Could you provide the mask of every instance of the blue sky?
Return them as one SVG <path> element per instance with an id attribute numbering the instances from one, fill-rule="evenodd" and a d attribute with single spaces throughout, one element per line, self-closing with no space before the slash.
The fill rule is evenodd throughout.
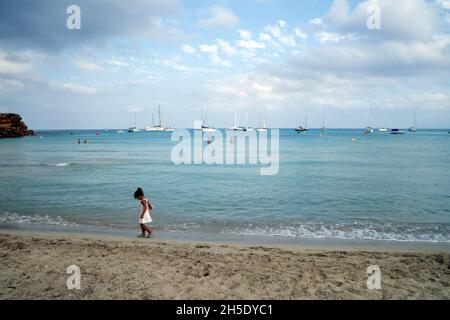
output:
<path id="1" fill-rule="evenodd" d="M 379 126 L 383 115 L 386 126 L 405 128 L 411 125 L 412 110 L 416 109 L 420 127 L 450 127 L 450 0 L 290 1 L 262 0 L 183 1 L 179 0 L 137 0 L 133 1 L 105 0 L 89 1 L 25 0 L 19 1 L 5 0 L 0 3 L 0 112 L 19 112 L 33 129 L 90 128 L 125 128 L 132 125 L 135 111 L 141 128 L 152 124 L 152 113 L 161 104 L 164 125 L 180 127 L 193 127 L 193 121 L 199 118 L 201 106 L 209 111 L 209 125 L 226 128 L 234 124 L 234 111 L 243 119 L 249 114 L 249 125 L 257 126 L 259 112 L 271 127 L 296 127 L 308 115 L 309 127 L 320 127 L 325 112 L 328 127 L 364 127 L 368 125 L 372 106 L 372 126 Z M 81 30 L 67 30 L 66 25 L 66 7 L 76 3 L 81 9 Z M 369 16 L 366 8 L 374 2 L 381 10 L 381 30 L 369 30 L 366 23 Z"/>

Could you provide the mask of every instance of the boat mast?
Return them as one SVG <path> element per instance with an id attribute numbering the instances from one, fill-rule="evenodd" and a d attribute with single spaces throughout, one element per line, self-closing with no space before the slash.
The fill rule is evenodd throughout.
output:
<path id="1" fill-rule="evenodd" d="M 159 123 L 159 127 L 162 127 L 161 115 L 160 106 L 159 104 L 158 106 L 158 111 Z"/>

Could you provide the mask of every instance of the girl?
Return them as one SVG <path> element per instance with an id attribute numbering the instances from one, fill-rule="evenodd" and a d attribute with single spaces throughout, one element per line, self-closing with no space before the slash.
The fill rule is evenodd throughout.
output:
<path id="1" fill-rule="evenodd" d="M 148 234 L 147 238 L 150 238 L 153 233 L 153 231 L 146 225 L 152 222 L 151 215 L 150 217 L 150 212 L 153 208 L 153 206 L 148 199 L 144 197 L 144 193 L 142 189 L 138 188 L 134 193 L 134 197 L 135 199 L 140 201 L 142 208 L 139 221 L 142 233 L 137 237 L 141 238 L 145 238 L 146 236 L 145 231 L 146 233 L 147 230 Z"/>

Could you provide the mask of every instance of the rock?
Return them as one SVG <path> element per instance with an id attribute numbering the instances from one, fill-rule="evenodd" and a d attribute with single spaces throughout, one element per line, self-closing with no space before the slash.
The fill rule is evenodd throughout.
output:
<path id="1" fill-rule="evenodd" d="M 26 125 L 22 120 L 21 116 L 17 114 L 7 113 L 0 113 L 0 138 L 11 138 L 29 136 L 35 135 L 33 131 L 28 129 Z"/>

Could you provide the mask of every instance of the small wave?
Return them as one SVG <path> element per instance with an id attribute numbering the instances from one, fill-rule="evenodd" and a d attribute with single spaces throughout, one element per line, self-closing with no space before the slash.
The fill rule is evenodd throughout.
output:
<path id="1" fill-rule="evenodd" d="M 53 217 L 46 215 L 19 215 L 19 214 L 7 212 L 0 216 L 0 224 L 37 224 L 46 225 L 69 226 L 78 226 L 78 224 L 66 220 L 59 216 Z"/>
<path id="2" fill-rule="evenodd" d="M 307 224 L 292 226 L 255 226 L 251 225 L 228 229 L 222 232 L 230 234 L 256 236 L 265 236 L 313 239 L 357 240 L 395 241 L 404 242 L 421 242 L 444 243 L 450 243 L 450 228 L 445 225 L 393 225 L 389 224 L 383 225 L 359 223 L 349 224 L 312 224 Z"/>
<path id="3" fill-rule="evenodd" d="M 72 165 L 72 163 L 61 162 L 63 163 L 49 164 L 48 165 L 48 166 L 53 167 L 66 167 Z"/>

